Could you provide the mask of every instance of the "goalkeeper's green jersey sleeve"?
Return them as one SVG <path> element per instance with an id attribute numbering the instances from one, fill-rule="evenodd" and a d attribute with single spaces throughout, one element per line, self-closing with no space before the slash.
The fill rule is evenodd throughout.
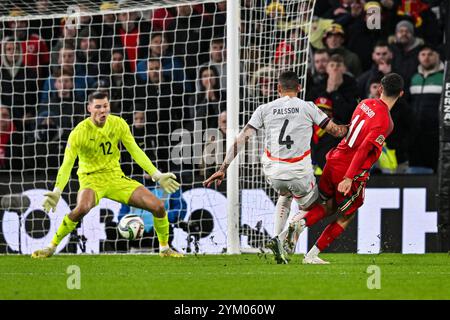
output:
<path id="1" fill-rule="evenodd" d="M 63 163 L 59 170 L 55 186 L 63 190 L 68 181 L 76 158 L 78 157 L 78 176 L 91 173 L 117 170 L 121 172 L 120 163 L 120 153 L 119 142 L 122 142 L 125 147 L 132 157 L 148 174 L 153 175 L 157 170 L 145 153 L 136 143 L 128 125 L 124 119 L 113 115 L 109 115 L 105 124 L 103 127 L 98 127 L 88 118 L 79 123 L 70 135 L 66 146 Z"/>

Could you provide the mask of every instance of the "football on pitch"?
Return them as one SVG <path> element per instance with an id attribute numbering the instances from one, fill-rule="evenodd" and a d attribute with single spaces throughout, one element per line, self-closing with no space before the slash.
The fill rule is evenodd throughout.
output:
<path id="1" fill-rule="evenodd" d="M 138 239 L 142 237 L 144 232 L 144 223 L 141 217 L 137 215 L 133 214 L 127 214 L 121 219 L 118 225 L 118 230 L 121 236 L 129 240 L 134 240 Z"/>

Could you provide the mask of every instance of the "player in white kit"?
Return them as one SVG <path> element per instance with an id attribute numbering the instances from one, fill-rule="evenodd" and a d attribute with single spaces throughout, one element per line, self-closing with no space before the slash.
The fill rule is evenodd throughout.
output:
<path id="1" fill-rule="evenodd" d="M 336 137 L 344 137 L 349 129 L 344 125 L 337 125 L 313 103 L 304 101 L 297 97 L 300 89 L 297 73 L 289 71 L 285 71 L 279 76 L 278 91 L 280 98 L 258 107 L 245 127 L 238 135 L 234 144 L 228 151 L 225 159 L 219 170 L 202 183 L 208 187 L 216 180 L 219 186 L 225 176 L 227 168 L 248 140 L 252 136 L 260 129 L 264 129 L 264 153 L 262 157 L 263 170 L 268 183 L 276 190 L 279 196 L 276 206 L 276 212 L 274 234 L 279 235 L 284 228 L 289 215 L 292 199 L 293 197 L 298 204 L 300 209 L 306 211 L 318 199 L 318 190 L 310 155 L 310 145 L 314 124 L 318 125 L 327 132 Z M 278 263 L 288 263 L 287 256 L 282 247 L 279 236 L 273 238 L 268 246 L 273 251 Z"/>

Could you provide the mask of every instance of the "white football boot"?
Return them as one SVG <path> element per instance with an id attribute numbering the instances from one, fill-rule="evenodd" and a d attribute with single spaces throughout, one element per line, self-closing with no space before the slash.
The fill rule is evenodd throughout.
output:
<path id="1" fill-rule="evenodd" d="M 285 249 L 288 253 L 293 254 L 298 240 L 300 236 L 300 235 L 305 229 L 306 228 L 304 219 L 302 219 L 297 221 L 293 221 L 289 223 L 288 231 L 283 245 Z"/>
<path id="2" fill-rule="evenodd" d="M 288 264 L 289 262 L 289 258 L 282 245 L 278 237 L 273 237 L 275 238 L 270 239 L 268 243 L 266 244 L 267 248 L 271 249 L 274 255 L 275 261 L 279 264 Z"/>
<path id="3" fill-rule="evenodd" d="M 305 264 L 330 264 L 330 262 L 323 260 L 317 256 L 309 256 L 305 255 L 303 260 L 302 263 Z"/>

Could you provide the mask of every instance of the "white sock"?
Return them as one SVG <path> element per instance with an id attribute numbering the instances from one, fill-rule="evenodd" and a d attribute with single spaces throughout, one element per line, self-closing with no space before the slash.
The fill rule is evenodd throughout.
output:
<path id="1" fill-rule="evenodd" d="M 319 247 L 318 249 L 316 245 L 314 245 L 307 254 L 306 256 L 313 258 L 311 257 L 317 257 L 320 252 Z"/>
<path id="2" fill-rule="evenodd" d="M 275 219 L 274 228 L 274 233 L 273 233 L 275 236 L 280 234 L 283 230 L 286 224 L 290 211 L 291 204 L 292 200 L 292 197 L 288 196 L 281 196 L 281 194 L 278 198 L 276 205 Z"/>
<path id="3" fill-rule="evenodd" d="M 166 246 L 160 246 L 159 248 L 160 252 L 163 251 L 168 250 L 170 248 L 169 245 L 164 245 Z"/>
<path id="4" fill-rule="evenodd" d="M 283 243 L 287 235 L 288 229 L 288 225 L 287 223 L 285 227 L 277 236 L 280 241 L 281 242 Z"/>

